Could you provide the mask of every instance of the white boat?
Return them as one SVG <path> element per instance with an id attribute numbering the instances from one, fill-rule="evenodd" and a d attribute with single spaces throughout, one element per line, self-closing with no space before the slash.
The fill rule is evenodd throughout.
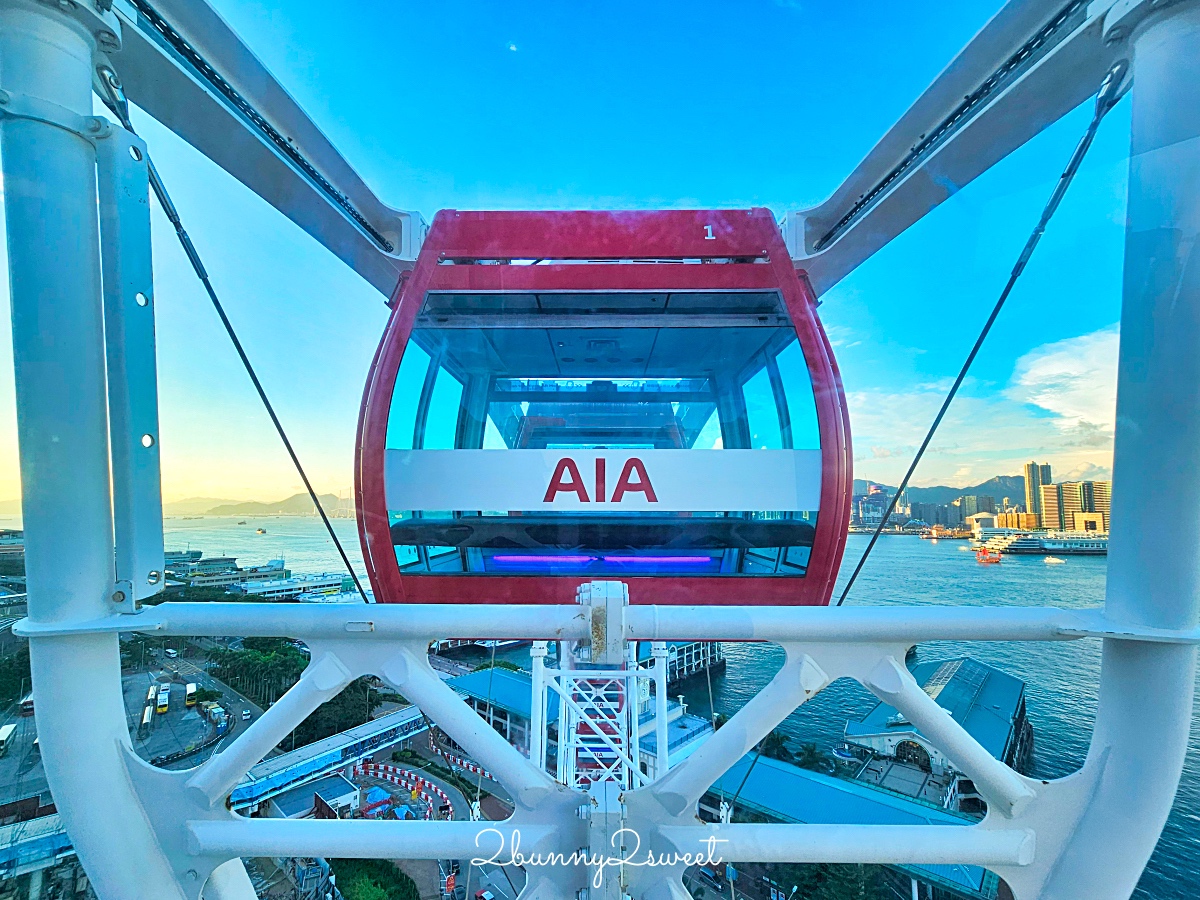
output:
<path id="1" fill-rule="evenodd" d="M 1065 560 L 1057 557 L 1051 556 L 1046 556 L 1044 559 L 1044 563 L 1048 565 L 1056 565 L 1065 563 Z"/>

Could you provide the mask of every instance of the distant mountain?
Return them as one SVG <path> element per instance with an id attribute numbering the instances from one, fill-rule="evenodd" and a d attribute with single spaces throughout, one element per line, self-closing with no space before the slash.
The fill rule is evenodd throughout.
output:
<path id="1" fill-rule="evenodd" d="M 298 494 L 277 502 L 231 502 L 208 509 L 204 514 L 211 516 L 252 516 L 275 515 L 316 515 L 316 508 L 307 494 Z M 326 510 L 331 512 L 338 506 L 339 500 L 335 494 L 319 494 L 319 499 Z"/>
<path id="2" fill-rule="evenodd" d="M 170 516 L 190 516 L 203 515 L 215 506 L 238 503 L 238 501 L 226 498 L 210 498 L 198 497 L 174 501 L 164 503 L 164 514 Z"/>
<path id="3" fill-rule="evenodd" d="M 996 476 L 978 485 L 966 487 L 952 487 L 943 485 L 927 487 L 910 487 L 907 492 L 911 502 L 946 504 L 964 495 L 983 495 L 993 497 L 998 503 L 1006 496 L 1023 504 L 1025 493 L 1025 481 L 1023 476 Z M 854 479 L 854 494 L 866 493 L 868 483 L 878 484 L 889 491 L 894 491 L 896 487 L 859 479 Z"/>

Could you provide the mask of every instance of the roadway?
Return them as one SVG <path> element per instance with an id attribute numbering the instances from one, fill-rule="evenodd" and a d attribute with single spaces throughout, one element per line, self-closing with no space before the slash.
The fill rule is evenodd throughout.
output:
<path id="1" fill-rule="evenodd" d="M 184 684 L 192 683 L 202 688 L 221 692 L 221 700 L 215 701 L 232 716 L 227 734 L 220 741 L 192 756 L 166 764 L 165 769 L 189 769 L 203 762 L 227 745 L 242 728 L 248 727 L 263 713 L 262 709 L 225 683 L 211 676 L 202 665 L 181 656 L 175 659 L 156 659 L 161 668 L 156 675 L 158 682 L 173 682 L 170 709 L 166 716 L 155 715 L 149 739 L 138 743 L 137 727 L 142 719 L 142 710 L 133 713 L 136 697 L 131 698 L 126 688 L 125 707 L 131 717 L 130 731 L 137 754 L 149 760 L 157 756 L 164 756 L 198 743 L 211 734 L 211 726 L 201 718 L 197 708 L 184 708 Z M 145 697 L 152 671 L 143 674 L 141 702 L 145 704 Z M 250 720 L 241 720 L 242 710 L 250 709 Z M 203 736 L 197 739 L 197 730 L 203 731 Z"/>
<path id="2" fill-rule="evenodd" d="M 4 720 L 2 724 L 16 723 L 17 728 L 9 742 L 8 750 L 0 759 L 0 804 L 35 796 L 40 797 L 41 805 L 47 805 L 52 802 L 42 765 L 40 751 L 34 744 L 37 734 L 35 720 L 32 716 L 23 717 L 17 711 Z"/>
<path id="3" fill-rule="evenodd" d="M 242 695 L 208 674 L 201 665 L 186 658 L 153 659 L 150 668 L 123 673 L 122 682 L 128 725 L 135 752 L 145 760 L 172 753 L 200 742 L 211 734 L 211 725 L 203 720 L 197 710 L 185 708 L 185 684 L 190 682 L 222 693 L 221 705 L 233 714 L 232 729 L 221 742 L 195 755 L 166 766 L 171 769 L 191 768 L 210 757 L 250 723 L 241 720 L 242 709 L 251 710 L 251 722 L 262 715 L 262 710 Z M 13 712 L 0 721 L 0 725 L 14 722 L 17 726 L 6 753 L 0 757 L 0 804 L 37 796 L 43 805 L 53 802 L 42 766 L 40 751 L 34 744 L 37 735 L 36 716 L 22 717 L 15 706 Z M 172 683 L 170 711 L 164 715 L 154 714 L 149 734 L 143 739 L 137 735 L 150 683 Z"/>

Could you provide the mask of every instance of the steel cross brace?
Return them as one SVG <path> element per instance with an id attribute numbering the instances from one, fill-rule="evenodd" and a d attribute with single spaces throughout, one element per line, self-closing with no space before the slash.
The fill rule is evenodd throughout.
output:
<path id="1" fill-rule="evenodd" d="M 773 609 L 753 627 L 783 644 L 786 662 L 769 684 L 689 757 L 655 782 L 608 798 L 602 790 L 586 794 L 559 785 L 481 720 L 428 665 L 427 645 L 436 638 L 503 630 L 503 635 L 588 641 L 683 639 L 702 631 L 701 638 L 746 640 L 750 610 L 709 609 L 703 618 L 675 608 L 629 607 L 599 630 L 590 612 L 578 606 L 542 608 L 529 617 L 521 609 L 478 607 L 280 607 L 270 604 L 166 604 L 119 618 L 119 625 L 164 634 L 269 634 L 306 639 L 312 658 L 300 681 L 225 750 L 191 771 L 172 772 L 155 769 L 125 749 L 127 773 L 187 895 L 197 898 L 208 875 L 231 858 L 261 854 L 301 854 L 401 858 L 506 858 L 514 849 L 549 863 L 529 863 L 528 897 L 569 897 L 591 885 L 598 869 L 631 896 L 683 898 L 684 860 L 708 853 L 727 861 L 895 862 L 981 865 L 997 871 L 1021 896 L 1032 896 L 1105 768 L 1105 753 L 1093 753 L 1083 770 L 1049 783 L 1021 776 L 991 756 L 923 691 L 903 665 L 906 649 L 919 639 L 981 639 L 1073 640 L 1097 634 L 1123 642 L 1194 642 L 1194 635 L 1109 633 L 1095 614 L 1055 610 L 951 610 L 950 621 L 925 615 L 927 609 Z M 842 676 L 853 678 L 903 713 L 976 784 L 990 811 L 980 825 L 956 827 L 703 824 L 697 818 L 697 802 L 713 783 L 795 709 Z M 247 772 L 309 714 L 355 679 L 373 673 L 411 700 L 511 792 L 517 809 L 503 824 L 451 823 L 292 821 L 247 819 L 229 810 L 228 795 Z M 52 629 L 25 622 L 17 630 L 37 639 Z"/>

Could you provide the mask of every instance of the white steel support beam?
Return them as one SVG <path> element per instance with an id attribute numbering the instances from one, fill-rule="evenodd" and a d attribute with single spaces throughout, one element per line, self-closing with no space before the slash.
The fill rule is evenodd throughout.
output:
<path id="1" fill-rule="evenodd" d="M 547 736 L 546 720 L 547 700 L 544 689 L 545 681 L 545 660 L 548 650 L 547 641 L 533 641 L 531 649 L 531 717 L 529 729 L 529 758 L 540 770 L 545 771 Z"/>
<path id="2" fill-rule="evenodd" d="M 471 757 L 487 769 L 510 792 L 518 807 L 529 809 L 556 792 L 560 786 L 544 771 L 539 771 L 514 747 L 494 729 L 481 725 L 478 714 L 461 699 L 431 668 L 426 657 L 407 647 L 402 653 L 402 678 L 390 678 L 386 672 L 382 673 L 390 682 L 434 721 Z"/>
<path id="3" fill-rule="evenodd" d="M 224 799 L 251 767 L 270 753 L 300 723 L 321 705 L 336 696 L 352 681 L 354 676 L 335 655 L 325 653 L 306 667 L 300 679 L 229 747 L 215 756 L 189 780 L 188 787 L 200 793 L 210 806 Z"/>
<path id="4" fill-rule="evenodd" d="M 22 484 L 29 613 L 32 622 L 64 624 L 103 617 L 115 580 L 109 469 L 95 148 L 84 134 L 73 133 L 67 121 L 92 116 L 92 69 L 97 31 L 116 27 L 86 9 L 76 16 L 44 4 L 6 0 L 0 4 L 0 84 L 6 103 L 0 121 Z M 121 687 L 117 634 L 92 634 L 30 640 L 34 695 L 44 770 L 63 820 L 98 895 L 105 900 L 182 900 L 182 895 L 123 771 L 122 748 L 129 745 Z M 98 810 L 121 827 L 116 842 L 93 826 Z M 15 116 L 12 109 L 37 105 L 60 120 Z M 61 705 L 62 697 L 89 697 L 71 716 Z"/>
<path id="5" fill-rule="evenodd" d="M 826 685 L 829 679 L 807 655 L 790 653 L 787 661 L 771 681 L 682 764 L 652 784 L 648 791 L 671 816 L 678 816 L 694 805 L 721 775 L 753 748 L 777 725 L 792 712 Z"/>
<path id="6" fill-rule="evenodd" d="M 669 746 L 667 680 L 668 652 L 666 642 L 656 640 L 652 645 L 653 667 L 654 665 L 656 746 L 657 758 L 657 777 L 661 779 L 669 769 Z"/>
<path id="7" fill-rule="evenodd" d="M 1009 0 L 948 65 L 827 200 L 815 207 L 787 214 L 786 240 L 797 266 L 805 270 L 817 294 L 822 294 L 881 248 L 951 196 L 1094 94 L 1113 61 L 1124 51 L 1110 24 L 1114 12 L 1151 3 L 1129 0 Z"/>
<path id="8" fill-rule="evenodd" d="M 1144 4 L 1129 4 L 1134 95 L 1114 454 L 1114 483 L 1106 607 L 1108 619 L 1128 626 L 1178 630 L 1195 628 L 1200 617 L 1200 572 L 1194 539 L 1200 528 L 1200 505 L 1177 502 L 1171 529 L 1160 528 L 1162 503 L 1200 490 L 1200 228 L 1200 4 L 1190 0 L 1147 11 Z M 1099 707 L 1088 763 L 1101 771 L 1066 851 L 1048 874 L 1040 895 L 1047 900 L 1072 897 L 1128 898 L 1155 846 L 1172 804 L 1188 743 L 1195 672 L 1195 647 L 1105 641 Z"/>
<path id="9" fill-rule="evenodd" d="M 490 857 L 504 839 L 504 848 L 512 846 L 513 832 L 520 832 L 519 845 L 535 847 L 558 830 L 551 824 L 478 823 L 469 821 L 430 822 L 258 819 L 245 819 L 238 821 L 215 822 L 197 821 L 189 823 L 190 840 L 194 853 L 216 856 L 327 856 L 337 858 L 431 859 Z"/>
<path id="10" fill-rule="evenodd" d="M 1100 609 L 927 607 L 903 608 L 747 607 L 631 607 L 626 612 L 627 640 L 751 640 L 822 643 L 893 643 L 910 645 L 924 641 L 1070 641 L 1092 636 L 1130 641 L 1191 644 L 1200 642 L 1200 628 L 1158 628 L 1108 619 Z M 430 635 L 475 636 L 484 632 L 502 639 L 580 640 L 589 636 L 589 624 L 579 606 L 540 606 L 379 604 L 366 608 L 354 605 L 300 606 L 274 603 L 172 603 L 145 608 L 134 617 L 108 617 L 69 622 L 22 621 L 13 627 L 23 636 L 125 631 L 174 636 L 288 636 L 307 641 L 323 638 L 351 638 L 363 642 L 430 639 Z"/>
<path id="11" fill-rule="evenodd" d="M 618 745 L 613 738 L 605 734 L 597 720 L 572 699 L 570 691 L 563 689 L 556 680 L 552 679 L 547 682 L 547 687 L 558 695 L 564 711 L 568 709 L 574 712 L 579 719 L 579 723 L 587 726 L 590 736 L 597 738 L 616 756 L 628 767 L 636 781 L 644 783 L 645 779 L 636 763 Z"/>
<path id="12" fill-rule="evenodd" d="M 978 827 L 773 824 L 725 824 L 708 826 L 668 825 L 661 827 L 662 834 L 680 853 L 695 852 L 711 838 L 716 840 L 714 855 L 733 862 L 771 862 L 888 864 L 901 858 L 914 864 L 937 865 L 1024 865 L 1031 861 L 1035 852 L 1035 836 L 1032 831 L 1018 828 L 988 832 Z"/>
<path id="13" fill-rule="evenodd" d="M 1034 794 L 1019 775 L 985 749 L 919 685 L 906 667 L 893 657 L 885 657 L 872 670 L 863 684 L 883 701 L 892 705 L 942 751 L 959 770 L 971 776 L 976 786 L 991 808 L 999 809 L 1006 817 L 1018 812 L 1034 798 Z"/>
<path id="14" fill-rule="evenodd" d="M 279 210 L 387 297 L 394 292 L 402 272 L 411 267 L 427 228 L 418 214 L 395 209 L 382 202 L 305 111 L 208 3 L 195 0 L 123 0 L 112 5 L 125 27 L 122 49 L 109 52 L 109 63 L 123 83 L 127 97 Z M 209 79 L 187 54 L 193 52 L 216 73 L 218 82 Z M 232 91 L 248 107 L 244 110 L 225 91 Z"/>

